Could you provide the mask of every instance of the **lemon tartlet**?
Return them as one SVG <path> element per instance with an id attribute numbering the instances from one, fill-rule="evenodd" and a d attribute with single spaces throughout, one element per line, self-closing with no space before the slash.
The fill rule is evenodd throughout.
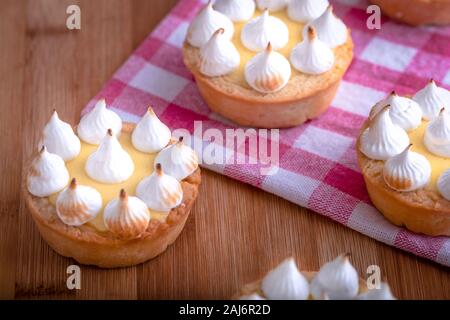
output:
<path id="1" fill-rule="evenodd" d="M 341 79 L 352 61 L 353 55 L 353 43 L 349 31 L 343 22 L 335 16 L 327 0 L 299 0 L 270 2 L 247 0 L 219 0 L 214 3 L 210 1 L 199 13 L 190 25 L 183 48 L 184 63 L 193 74 L 200 92 L 210 109 L 240 125 L 269 128 L 278 128 L 295 126 L 317 117 L 327 109 L 335 95 Z"/>
<path id="2" fill-rule="evenodd" d="M 182 231 L 196 198 L 201 180 L 197 157 L 193 150 L 179 141 L 172 140 L 169 128 L 162 123 L 150 108 L 137 125 L 125 123 L 111 110 L 107 108 L 104 100 L 100 100 L 94 108 L 82 118 L 77 128 L 78 137 L 71 126 L 59 119 L 56 110 L 43 132 L 38 153 L 27 166 L 27 175 L 24 181 L 24 190 L 27 206 L 44 240 L 59 254 L 73 258 L 80 263 L 107 268 L 130 266 L 149 260 L 166 250 L 167 246 L 173 243 Z"/>
<path id="3" fill-rule="evenodd" d="M 432 79 L 425 87 L 414 95 L 412 99 L 392 93 L 373 107 L 358 139 L 357 156 L 369 195 L 373 203 L 389 221 L 412 231 L 433 236 L 450 236 L 450 116 L 443 106 L 450 106 L 450 92 L 437 86 Z"/>
<path id="4" fill-rule="evenodd" d="M 371 0 L 372 3 L 378 5 L 386 15 L 395 20 L 416 26 L 426 24 L 443 25 L 450 24 L 450 0 Z"/>
<path id="5" fill-rule="evenodd" d="M 247 300 L 346 300 L 352 299 L 359 300 L 395 300 L 389 286 L 386 282 L 382 282 L 373 288 L 369 289 L 366 282 L 358 276 L 356 269 L 351 265 L 348 254 L 344 254 L 331 261 L 324 264 L 318 272 L 300 272 L 293 257 L 285 260 L 259 280 L 248 284 L 241 288 L 240 292 L 234 296 L 234 299 Z"/>

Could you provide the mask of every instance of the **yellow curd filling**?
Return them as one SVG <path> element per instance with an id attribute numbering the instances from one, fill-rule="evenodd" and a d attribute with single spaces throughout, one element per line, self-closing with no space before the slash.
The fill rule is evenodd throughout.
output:
<path id="1" fill-rule="evenodd" d="M 412 151 L 416 152 L 426 157 L 430 163 L 432 171 L 429 183 L 428 188 L 432 190 L 437 191 L 437 181 L 439 177 L 442 173 L 450 168 L 450 158 L 445 158 L 435 155 L 428 151 L 428 150 L 424 144 L 424 136 L 425 130 L 429 122 L 427 121 L 422 121 L 421 125 L 413 131 L 408 133 L 410 141 L 413 145 L 412 147 Z"/>
<path id="2" fill-rule="evenodd" d="M 123 188 L 131 196 L 135 195 L 136 188 L 139 182 L 145 177 L 150 175 L 154 169 L 154 161 L 157 154 L 147 154 L 139 151 L 134 148 L 131 141 L 131 133 L 122 132 L 119 141 L 126 152 L 132 157 L 135 167 L 134 173 L 129 179 L 124 182 L 115 184 L 106 184 L 95 181 L 88 176 L 84 168 L 89 155 L 96 150 L 98 146 L 88 144 L 82 141 L 80 154 L 74 159 L 66 162 L 66 166 L 69 172 L 71 179 L 76 178 L 78 184 L 93 187 L 101 194 L 103 202 L 103 206 L 96 218 L 86 224 L 93 227 L 99 231 L 107 231 L 103 221 L 103 210 L 109 201 L 118 198 L 120 190 Z M 167 217 L 166 213 L 157 212 L 150 210 L 151 218 L 164 222 Z M 49 197 L 51 203 L 55 205 L 58 192 Z"/>
<path id="3" fill-rule="evenodd" d="M 229 75 L 233 81 L 242 86 L 246 86 L 246 83 L 244 73 L 245 66 L 250 59 L 254 57 L 257 53 L 246 48 L 242 43 L 240 37 L 243 26 L 249 21 L 243 21 L 245 22 L 234 23 L 235 30 L 232 41 L 236 47 L 241 57 L 240 66 Z M 283 11 L 270 13 L 270 15 L 279 18 L 287 25 L 289 32 L 289 41 L 286 46 L 281 49 L 276 50 L 283 55 L 289 60 L 291 52 L 296 45 L 302 40 L 302 33 L 304 26 L 304 24 L 291 20 L 288 16 L 286 10 L 281 10 Z M 255 13 L 254 18 L 262 14 L 262 12 L 257 10 Z M 293 67 L 291 77 L 298 73 Z"/>

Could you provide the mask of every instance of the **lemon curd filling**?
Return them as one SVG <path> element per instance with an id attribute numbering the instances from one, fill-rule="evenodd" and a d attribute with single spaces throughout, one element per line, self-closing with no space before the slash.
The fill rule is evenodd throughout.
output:
<path id="1" fill-rule="evenodd" d="M 90 178 L 85 171 L 85 165 L 89 155 L 99 147 L 95 145 L 91 145 L 81 141 L 81 150 L 79 155 L 74 159 L 66 162 L 66 166 L 69 172 L 71 178 L 76 178 L 78 184 L 93 187 L 101 194 L 103 202 L 102 209 L 94 219 L 87 223 L 99 231 L 107 231 L 103 221 L 103 210 L 109 201 L 118 198 L 120 190 L 123 188 L 130 195 L 135 195 L 136 188 L 139 182 L 145 177 L 150 175 L 154 169 L 154 161 L 157 154 L 147 154 L 139 151 L 134 148 L 131 141 L 131 133 L 126 132 L 122 132 L 119 141 L 126 152 L 130 155 L 133 160 L 135 167 L 134 173 L 129 179 L 124 182 L 115 184 L 106 184 L 98 182 Z M 162 222 L 166 220 L 167 214 L 150 210 L 151 219 L 156 219 Z M 55 204 L 58 193 L 50 195 L 49 199 L 52 204 Z"/>
<path id="2" fill-rule="evenodd" d="M 245 66 L 250 59 L 254 57 L 257 53 L 246 48 L 242 43 L 240 38 L 243 26 L 249 21 L 243 21 L 245 22 L 234 23 L 235 30 L 232 41 L 240 54 L 241 57 L 240 66 L 229 75 L 231 79 L 242 86 L 247 86 L 244 75 Z M 270 13 L 270 15 L 279 18 L 287 25 L 289 32 L 289 41 L 286 46 L 276 51 L 284 55 L 289 61 L 291 52 L 296 45 L 303 39 L 302 33 L 304 26 L 304 24 L 291 20 L 288 16 L 286 10 L 278 12 Z M 262 12 L 257 10 L 253 18 L 262 14 Z M 292 68 L 292 73 L 291 77 L 299 72 Z"/>
<path id="3" fill-rule="evenodd" d="M 437 191 L 437 181 L 440 175 L 445 171 L 450 168 L 450 158 L 445 158 L 435 155 L 428 151 L 424 143 L 424 136 L 425 130 L 429 122 L 427 121 L 422 121 L 421 125 L 413 131 L 408 133 L 410 141 L 413 145 L 412 147 L 412 151 L 416 152 L 426 157 L 430 164 L 432 170 L 430 180 L 427 188 L 432 190 Z"/>

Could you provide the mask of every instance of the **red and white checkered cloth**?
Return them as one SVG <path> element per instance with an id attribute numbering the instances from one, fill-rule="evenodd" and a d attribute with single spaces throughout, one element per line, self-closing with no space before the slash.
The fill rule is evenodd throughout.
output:
<path id="1" fill-rule="evenodd" d="M 368 3 L 364 0 L 334 0 L 335 11 L 352 30 L 352 36 L 355 43 L 355 57 L 329 110 L 318 119 L 298 127 L 280 131 L 280 155 L 278 172 L 273 175 L 260 175 L 260 165 L 203 165 L 207 168 L 275 194 L 332 219 L 377 240 L 450 267 L 450 237 L 431 237 L 415 234 L 389 223 L 371 204 L 356 160 L 355 139 L 372 105 L 394 89 L 401 94 L 411 94 L 424 86 L 431 77 L 441 85 L 450 88 L 450 28 L 437 28 L 431 27 L 413 28 L 384 19 L 380 30 L 369 30 L 366 26 L 366 10 Z M 216 128 L 222 131 L 235 125 L 212 113 L 200 96 L 193 78 L 183 64 L 181 48 L 190 21 L 204 4 L 204 0 L 182 0 L 144 41 L 83 111 L 90 110 L 97 99 L 103 97 L 124 120 L 137 122 L 151 104 L 160 118 L 173 129 L 184 128 L 193 133 L 194 120 L 203 121 L 203 129 Z"/>

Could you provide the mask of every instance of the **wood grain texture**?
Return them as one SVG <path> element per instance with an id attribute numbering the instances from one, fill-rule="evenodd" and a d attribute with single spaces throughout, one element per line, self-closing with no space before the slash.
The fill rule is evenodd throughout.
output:
<path id="1" fill-rule="evenodd" d="M 52 0 L 1 0 L 0 5 L 0 171 L 0 298 L 35 299 L 63 298 L 76 299 L 117 299 L 228 298 L 242 285 L 257 279 L 287 256 L 295 255 L 301 268 L 307 270 L 317 270 L 321 264 L 343 252 L 352 252 L 352 262 L 363 276 L 368 265 L 377 264 L 399 298 L 450 298 L 450 272 L 443 267 L 382 244 L 320 216 L 277 197 L 211 172 L 204 170 L 200 196 L 181 236 L 164 254 L 149 262 L 135 267 L 113 270 L 104 270 L 82 266 L 82 290 L 69 291 L 66 287 L 66 267 L 74 262 L 53 252 L 40 237 L 20 197 L 20 185 L 23 165 L 35 147 L 40 130 L 48 119 L 52 109 L 56 108 L 63 119 L 72 123 L 78 123 L 80 111 L 90 98 L 95 95 L 133 50 L 175 4 L 176 0 L 131 0 L 62 1 Z M 82 12 L 82 30 L 69 32 L 65 27 L 66 9 L 68 4 L 79 4 Z"/>

